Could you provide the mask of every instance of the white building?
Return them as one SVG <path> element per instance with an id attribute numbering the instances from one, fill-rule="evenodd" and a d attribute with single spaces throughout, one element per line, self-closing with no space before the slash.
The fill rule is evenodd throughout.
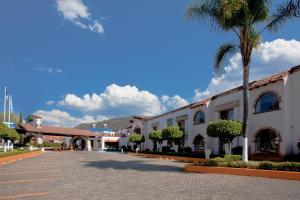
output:
<path id="1" fill-rule="evenodd" d="M 267 156 L 275 158 L 299 153 L 300 131 L 300 108 L 299 104 L 300 100 L 300 66 L 296 66 L 284 72 L 270 76 L 261 80 L 254 81 L 250 83 L 248 132 L 246 137 L 248 137 L 249 153 L 252 158 L 263 159 Z M 242 121 L 243 117 L 243 107 L 242 88 L 241 86 L 216 95 L 209 98 L 157 116 L 147 117 L 135 116 L 132 122 L 132 132 L 144 134 L 146 140 L 143 149 L 153 149 L 153 142 L 147 138 L 149 133 L 154 130 L 161 130 L 170 125 L 178 125 L 185 129 L 185 138 L 184 143 L 185 147 L 191 147 L 194 151 L 207 149 L 211 149 L 213 153 L 217 154 L 223 147 L 218 138 L 208 137 L 206 133 L 208 122 L 215 121 L 222 119 L 229 119 Z M 242 136 L 233 140 L 233 147 L 242 146 Z"/>

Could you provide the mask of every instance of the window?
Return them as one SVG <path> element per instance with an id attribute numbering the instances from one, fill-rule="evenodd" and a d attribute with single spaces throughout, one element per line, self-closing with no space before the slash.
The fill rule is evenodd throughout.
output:
<path id="1" fill-rule="evenodd" d="M 205 116 L 204 112 L 200 111 L 196 112 L 196 113 L 194 117 L 194 124 L 201 124 L 205 123 Z"/>
<path id="2" fill-rule="evenodd" d="M 279 154 L 279 150 L 280 142 L 281 140 L 279 135 L 274 131 L 270 129 L 265 129 L 261 131 L 256 135 L 255 141 L 256 153 L 272 153 Z"/>
<path id="3" fill-rule="evenodd" d="M 137 134 L 141 134 L 141 128 L 140 127 L 136 127 L 135 129 L 134 127 L 133 133 Z"/>
<path id="4" fill-rule="evenodd" d="M 234 120 L 234 109 L 228 109 L 230 110 L 221 111 L 220 114 L 220 118 L 223 120 Z"/>
<path id="5" fill-rule="evenodd" d="M 269 92 L 264 94 L 258 99 L 258 100 L 255 107 L 255 112 L 258 113 L 271 111 L 278 110 L 279 108 L 279 99 L 277 95 L 273 93 Z"/>
<path id="6" fill-rule="evenodd" d="M 193 143 L 194 145 L 194 151 L 204 151 L 205 149 L 205 143 L 204 139 L 201 135 L 197 135 L 194 139 Z"/>
<path id="7" fill-rule="evenodd" d="M 167 126 L 172 126 L 173 124 L 173 119 L 167 119 Z"/>
<path id="8" fill-rule="evenodd" d="M 185 126 L 185 120 L 180 120 L 176 122 L 178 123 L 177 124 L 183 132 L 184 134 L 184 139 L 187 140 L 188 138 L 188 134 L 186 133 Z"/>

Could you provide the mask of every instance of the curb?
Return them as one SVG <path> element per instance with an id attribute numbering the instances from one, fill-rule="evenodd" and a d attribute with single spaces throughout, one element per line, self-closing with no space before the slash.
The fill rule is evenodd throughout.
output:
<path id="1" fill-rule="evenodd" d="M 3 165 L 8 163 L 15 162 L 19 160 L 23 160 L 24 159 L 33 157 L 43 154 L 43 152 L 41 151 L 37 151 L 33 152 L 25 153 L 22 154 L 11 156 L 0 158 L 0 165 Z"/>
<path id="2" fill-rule="evenodd" d="M 185 173 L 186 172 L 199 173 L 209 173 L 222 174 L 226 174 L 244 176 L 258 177 L 271 178 L 279 179 L 296 180 L 300 181 L 300 172 L 287 171 L 267 170 L 254 169 L 242 168 L 235 168 L 221 167 L 203 166 L 199 166 L 191 164 L 186 164 L 184 168 Z"/>

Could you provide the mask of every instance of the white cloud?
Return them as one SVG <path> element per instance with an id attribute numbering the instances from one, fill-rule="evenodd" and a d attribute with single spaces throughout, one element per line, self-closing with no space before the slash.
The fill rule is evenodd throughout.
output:
<path id="1" fill-rule="evenodd" d="M 91 31 L 100 33 L 104 33 L 104 29 L 103 25 L 98 22 L 99 21 L 95 20 L 93 25 L 89 25 L 88 27 Z"/>
<path id="2" fill-rule="evenodd" d="M 161 98 L 163 104 L 166 108 L 166 110 L 172 110 L 177 108 L 182 107 L 188 104 L 189 102 L 186 100 L 177 95 L 175 95 L 172 97 L 165 95 L 164 94 Z"/>
<path id="3" fill-rule="evenodd" d="M 55 109 L 50 111 L 40 110 L 36 111 L 34 114 L 41 116 L 43 121 L 43 124 L 60 127 L 74 127 L 82 123 L 92 123 L 97 121 L 101 121 L 109 118 L 102 116 L 98 115 L 98 116 L 85 115 L 82 117 L 81 118 L 72 116 L 67 112 Z"/>
<path id="4" fill-rule="evenodd" d="M 98 111 L 117 111 L 125 113 L 130 110 L 133 112 L 130 114 L 137 114 L 150 115 L 159 113 L 161 109 L 160 101 L 156 96 L 147 91 L 140 91 L 137 87 L 128 85 L 123 86 L 119 86 L 114 84 L 108 86 L 104 92 L 98 95 L 94 93 L 91 95 L 87 94 L 82 97 L 79 97 L 73 94 L 67 94 L 63 100 L 58 102 L 59 105 L 78 110 L 85 112 Z"/>
<path id="5" fill-rule="evenodd" d="M 43 65 L 42 65 L 39 67 L 35 68 L 35 70 L 42 72 L 46 72 L 50 74 L 61 73 L 62 73 L 62 69 L 50 67 L 47 67 Z"/>
<path id="6" fill-rule="evenodd" d="M 47 101 L 46 104 L 47 105 L 49 106 L 55 104 L 55 101 L 51 100 L 49 101 Z"/>
<path id="7" fill-rule="evenodd" d="M 273 41 L 261 43 L 259 47 L 253 51 L 251 67 L 250 74 L 250 79 L 255 80 L 260 79 L 264 77 L 287 69 L 293 66 L 300 64 L 300 42 L 296 40 L 291 40 L 277 39 Z M 225 67 L 223 75 L 218 76 L 214 75 L 206 89 L 201 92 L 198 88 L 194 91 L 195 93 L 194 100 L 199 100 L 224 91 L 240 85 L 242 84 L 242 72 L 241 55 L 238 53 L 229 59 L 229 65 Z"/>
<path id="8" fill-rule="evenodd" d="M 91 17 L 91 12 L 90 14 L 88 7 L 81 1 L 83 0 L 56 0 L 57 7 L 57 11 L 63 15 L 64 19 L 70 21 L 81 28 L 90 30 L 91 31 L 99 33 L 104 33 L 104 29 L 102 24 L 97 20 L 93 20 Z"/>
<path id="9" fill-rule="evenodd" d="M 76 110 L 83 112 L 88 112 L 92 113 L 99 112 L 107 114 L 111 116 L 116 116 L 135 115 L 133 114 L 142 115 L 155 115 L 173 109 L 184 106 L 189 102 L 177 95 L 171 97 L 164 95 L 160 98 L 148 91 L 140 90 L 135 86 L 125 85 L 126 86 L 121 86 L 114 84 L 112 84 L 107 87 L 105 91 L 99 94 L 92 93 L 92 95 L 87 94 L 82 97 L 79 97 L 73 94 L 67 94 L 64 99 L 58 102 L 58 105 Z"/>

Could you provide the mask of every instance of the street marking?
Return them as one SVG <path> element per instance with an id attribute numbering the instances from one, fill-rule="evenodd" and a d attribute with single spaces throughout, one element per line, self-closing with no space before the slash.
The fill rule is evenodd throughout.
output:
<path id="1" fill-rule="evenodd" d="M 4 181 L 0 181 L 0 184 L 9 184 L 20 183 L 24 183 L 28 182 L 26 183 L 34 182 L 45 181 L 49 181 L 61 179 L 62 178 L 44 178 L 40 179 L 26 179 L 14 180 Z"/>
<path id="2" fill-rule="evenodd" d="M 41 192 L 39 193 L 27 193 L 14 195 L 6 196 L 0 196 L 0 199 L 11 199 L 20 198 L 27 197 L 42 196 L 50 194 L 47 192 Z"/>
<path id="3" fill-rule="evenodd" d="M 62 171 L 33 171 L 31 172 L 0 172 L 0 175 L 14 175 L 25 174 L 29 174 L 44 173 L 58 173 Z"/>

